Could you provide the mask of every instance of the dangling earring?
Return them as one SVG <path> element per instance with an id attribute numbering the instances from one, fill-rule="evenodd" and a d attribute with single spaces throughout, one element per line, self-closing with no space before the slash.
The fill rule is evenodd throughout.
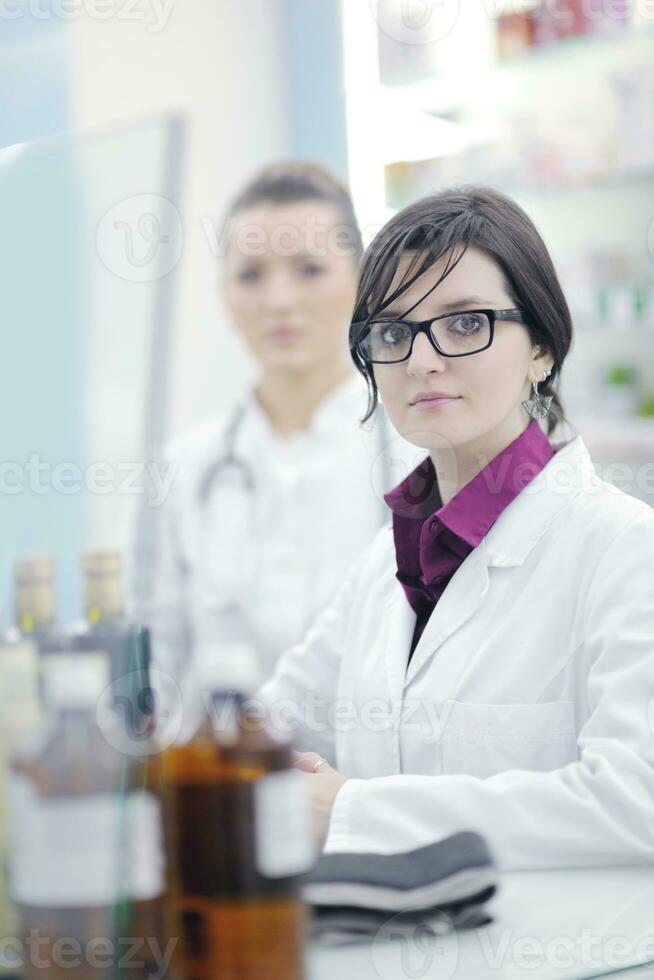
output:
<path id="1" fill-rule="evenodd" d="M 530 417 L 534 419 L 540 419 L 546 417 L 550 410 L 553 396 L 541 396 L 538 392 L 538 383 L 534 381 L 532 384 L 532 398 L 524 401 L 521 403 Z M 552 372 L 548 370 L 543 377 L 543 382 Z"/>

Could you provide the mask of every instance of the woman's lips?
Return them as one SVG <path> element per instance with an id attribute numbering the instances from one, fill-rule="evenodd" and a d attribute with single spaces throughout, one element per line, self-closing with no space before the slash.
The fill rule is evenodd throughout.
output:
<path id="1" fill-rule="evenodd" d="M 269 338 L 274 342 L 287 343 L 301 338 L 302 332 L 299 330 L 287 327 L 279 327 L 272 330 L 269 334 Z"/>
<path id="2" fill-rule="evenodd" d="M 452 397 L 444 397 L 434 396 L 436 397 L 427 398 L 413 403 L 413 407 L 421 411 L 433 411 L 438 410 L 460 399 L 460 396 Z"/>

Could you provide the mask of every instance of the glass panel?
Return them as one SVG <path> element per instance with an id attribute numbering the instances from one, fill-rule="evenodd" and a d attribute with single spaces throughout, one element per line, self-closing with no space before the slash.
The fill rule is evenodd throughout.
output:
<path id="1" fill-rule="evenodd" d="M 150 490 L 144 464 L 157 452 L 165 433 L 168 353 L 176 267 L 181 249 L 181 223 L 176 206 L 182 128 L 176 120 L 160 119 L 79 139 L 48 139 L 0 153 L 0 260 L 4 270 L 2 297 L 3 353 L 0 381 L 2 526 L 0 536 L 0 594 L 3 598 L 0 625 L 11 623 L 11 564 L 18 555 L 48 552 L 57 559 L 58 619 L 65 621 L 80 615 L 78 555 L 83 548 L 112 547 L 126 550 L 139 506 L 146 512 Z"/>

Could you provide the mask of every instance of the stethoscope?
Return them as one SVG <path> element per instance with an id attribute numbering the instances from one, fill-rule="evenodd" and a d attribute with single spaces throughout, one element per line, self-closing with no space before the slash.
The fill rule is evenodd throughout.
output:
<path id="1" fill-rule="evenodd" d="M 240 479 L 243 488 L 249 496 L 254 496 L 256 489 L 256 482 L 253 468 L 248 462 L 238 455 L 236 448 L 239 435 L 247 413 L 247 403 L 240 403 L 233 411 L 221 438 L 222 451 L 205 469 L 198 483 L 198 498 L 201 508 L 205 508 L 216 484 L 224 478 L 227 472 L 231 471 Z M 380 409 L 378 413 L 378 442 L 379 452 L 377 457 L 381 464 L 384 493 L 391 489 L 390 431 L 384 410 Z M 382 524 L 389 520 L 389 510 L 381 496 Z"/>

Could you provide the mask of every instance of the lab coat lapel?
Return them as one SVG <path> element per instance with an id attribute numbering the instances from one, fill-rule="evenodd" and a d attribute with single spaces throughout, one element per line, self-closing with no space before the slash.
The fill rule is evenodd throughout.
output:
<path id="1" fill-rule="evenodd" d="M 389 582 L 390 593 L 389 610 L 385 642 L 385 658 L 387 673 L 390 708 L 398 711 L 403 695 L 408 656 L 416 620 L 416 614 L 408 602 L 403 589 L 394 575 Z M 401 769 L 400 756 L 400 738 L 399 725 L 395 724 L 388 728 L 392 741 L 392 771 L 399 773 Z M 388 765 L 389 760 L 387 758 L 384 763 Z"/>
<path id="2" fill-rule="evenodd" d="M 405 675 L 405 684 L 409 684 L 420 669 L 434 654 L 441 645 L 458 629 L 465 624 L 481 605 L 488 590 L 489 581 L 485 540 L 472 551 L 459 567 L 449 582 L 434 609 L 417 645 Z"/>
<path id="3" fill-rule="evenodd" d="M 569 502 L 579 491 L 584 479 L 589 487 L 597 476 L 583 439 L 578 435 L 560 449 L 534 479 L 504 510 L 477 548 L 470 553 L 454 574 L 434 609 L 411 659 L 405 678 L 406 686 L 445 642 L 476 613 L 482 604 L 489 588 L 489 566 L 520 566 Z"/>

